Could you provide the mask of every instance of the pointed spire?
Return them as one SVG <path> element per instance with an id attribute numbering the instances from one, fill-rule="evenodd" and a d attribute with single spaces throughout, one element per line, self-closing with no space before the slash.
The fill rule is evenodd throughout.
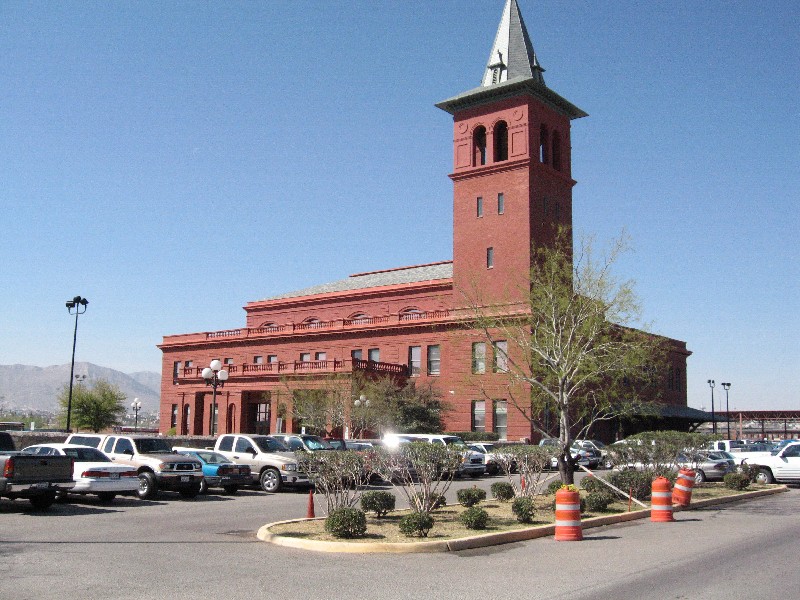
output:
<path id="1" fill-rule="evenodd" d="M 545 85 L 542 74 L 544 70 L 539 63 L 523 20 L 516 0 L 507 0 L 481 83 L 481 87 L 488 87 L 518 77 L 533 79 L 535 83 Z"/>

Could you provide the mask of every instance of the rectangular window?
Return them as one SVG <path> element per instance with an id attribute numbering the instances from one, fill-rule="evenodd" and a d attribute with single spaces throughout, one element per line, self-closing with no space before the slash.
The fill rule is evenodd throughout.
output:
<path id="1" fill-rule="evenodd" d="M 507 341 L 497 341 L 493 343 L 494 357 L 493 368 L 494 372 L 508 372 L 508 345 Z"/>
<path id="2" fill-rule="evenodd" d="M 474 400 L 472 403 L 471 430 L 477 432 L 485 432 L 485 401 Z"/>
<path id="3" fill-rule="evenodd" d="M 493 400 L 493 430 L 498 436 L 500 440 L 507 440 L 507 401 L 503 400 Z"/>
<path id="4" fill-rule="evenodd" d="M 477 197 L 476 206 L 476 216 L 479 218 L 483 216 L 483 198 L 481 197 Z"/>
<path id="5" fill-rule="evenodd" d="M 175 361 L 173 365 L 173 379 L 175 379 L 179 377 L 182 364 L 182 362 L 180 361 Z"/>
<path id="6" fill-rule="evenodd" d="M 427 371 L 429 375 L 440 375 L 440 345 L 429 345 L 427 349 Z"/>
<path id="7" fill-rule="evenodd" d="M 262 364 L 263 362 L 263 356 L 257 355 L 253 357 L 253 364 Z"/>
<path id="8" fill-rule="evenodd" d="M 327 356 L 326 352 L 316 352 L 315 355 L 315 360 L 318 361 L 325 361 L 327 360 Z"/>
<path id="9" fill-rule="evenodd" d="M 224 364 L 227 365 L 232 365 L 233 363 L 233 359 L 231 358 L 225 358 L 224 360 Z"/>
<path id="10" fill-rule="evenodd" d="M 493 268 L 494 264 L 494 251 L 493 247 L 488 247 L 486 253 L 486 264 L 488 269 Z"/>
<path id="11" fill-rule="evenodd" d="M 184 364 L 185 368 L 192 368 L 193 366 L 193 361 L 189 360 L 184 362 L 186 363 Z"/>
<path id="12" fill-rule="evenodd" d="M 472 344 L 472 373 L 479 374 L 485 373 L 486 344 L 482 342 Z"/>
<path id="13" fill-rule="evenodd" d="M 300 353 L 299 361 L 303 362 L 310 362 L 311 360 L 311 353 Z"/>
<path id="14" fill-rule="evenodd" d="M 500 215 L 504 214 L 504 193 L 499 193 L 497 199 L 497 210 Z"/>
<path id="15" fill-rule="evenodd" d="M 408 362 L 409 372 L 411 376 L 419 376 L 421 369 L 421 346 L 410 346 L 408 352 Z"/>
<path id="16" fill-rule="evenodd" d="M 362 350 L 360 349 L 354 349 L 356 350 L 351 350 L 351 360 L 362 360 L 363 354 Z"/>
<path id="17" fill-rule="evenodd" d="M 174 429 L 177 427 L 178 409 L 178 404 L 172 404 L 171 407 L 170 428 Z"/>
<path id="18" fill-rule="evenodd" d="M 268 355 L 267 358 L 267 362 L 271 364 L 278 363 L 278 356 L 276 355 Z"/>
<path id="19" fill-rule="evenodd" d="M 377 348 L 371 348 L 369 349 L 368 350 L 368 360 L 374 362 L 380 362 L 380 350 Z"/>

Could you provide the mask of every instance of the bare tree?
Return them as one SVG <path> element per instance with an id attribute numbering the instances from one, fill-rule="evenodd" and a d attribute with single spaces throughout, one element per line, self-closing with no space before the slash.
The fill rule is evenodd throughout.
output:
<path id="1" fill-rule="evenodd" d="M 562 482 L 573 483 L 575 463 L 570 450 L 573 439 L 583 437 L 595 423 L 631 413 L 654 395 L 653 381 L 660 371 L 665 341 L 634 326 L 639 323 L 640 307 L 631 281 L 617 281 L 611 269 L 628 246 L 622 235 L 603 256 L 596 256 L 591 239 L 582 240 L 574 256 L 569 233 L 563 229 L 555 237 L 555 244 L 535 249 L 529 280 L 519 294 L 525 301 L 490 305 L 480 302 L 480 293 L 467 294 L 474 318 L 470 326 L 480 330 L 494 353 L 494 370 L 506 375 L 505 384 L 510 403 L 530 422 L 531 430 L 549 437 L 543 417 L 547 412 L 558 417 L 559 442 L 557 456 Z"/>

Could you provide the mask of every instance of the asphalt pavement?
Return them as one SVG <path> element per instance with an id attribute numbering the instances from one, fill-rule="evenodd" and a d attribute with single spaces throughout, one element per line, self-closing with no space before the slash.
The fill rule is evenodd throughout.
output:
<path id="1" fill-rule="evenodd" d="M 609 598 L 732 599 L 745 597 L 744 590 L 751 590 L 759 599 L 782 598 L 800 582 L 795 558 L 800 551 L 800 491 L 793 489 L 787 493 L 712 508 L 676 513 L 676 523 L 651 523 L 648 519 L 585 531 L 583 542 L 556 542 L 550 538 L 454 553 L 402 555 L 316 553 L 279 547 L 257 541 L 255 531 L 266 522 L 305 516 L 308 497 L 305 493 L 268 494 L 250 489 L 236 496 L 210 495 L 187 501 L 168 493 L 153 502 L 124 497 L 107 506 L 89 498 L 55 506 L 47 513 L 31 512 L 25 502 L 0 501 L 0 596 L 3 600 L 83 598 L 117 598 L 122 600 L 274 597 L 308 599 L 423 599 Z M 499 477 L 455 482 L 448 496 L 454 499 L 456 489 L 476 484 L 487 489 Z M 317 498 L 317 512 L 322 511 L 322 499 Z"/>

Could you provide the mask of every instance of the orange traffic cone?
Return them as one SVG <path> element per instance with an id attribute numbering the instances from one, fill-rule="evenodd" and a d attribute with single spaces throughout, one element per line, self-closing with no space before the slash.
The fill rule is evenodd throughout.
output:
<path id="1" fill-rule="evenodd" d="M 651 522 L 673 522 L 672 497 L 672 491 L 670 481 L 663 477 L 657 477 L 652 484 L 651 517 Z"/>
<path id="2" fill-rule="evenodd" d="M 583 539 L 580 512 L 580 496 L 579 492 L 564 488 L 560 488 L 556 493 L 555 520 L 555 541 L 580 541 Z"/>
<path id="3" fill-rule="evenodd" d="M 313 490 L 309 490 L 309 494 L 307 512 L 306 518 L 315 518 L 315 510 L 314 505 Z"/>
<path id="4" fill-rule="evenodd" d="M 683 507 L 689 506 L 696 475 L 695 471 L 683 467 L 679 472 L 678 477 L 672 492 L 672 500 L 674 504 Z"/>

